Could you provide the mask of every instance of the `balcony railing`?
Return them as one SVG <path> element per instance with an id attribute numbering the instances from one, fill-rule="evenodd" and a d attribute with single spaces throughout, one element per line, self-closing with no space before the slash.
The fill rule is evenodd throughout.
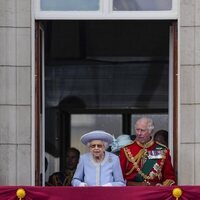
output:
<path id="1" fill-rule="evenodd" d="M 136 186 L 130 187 L 132 186 L 124 187 L 42 187 L 34 186 L 36 187 L 30 186 L 2 186 L 0 189 L 0 200 L 17 200 L 15 199 L 24 200 L 31 200 L 35 199 L 40 200 L 195 200 L 200 199 L 200 186 L 176 186 L 170 187 L 162 186 L 164 187 L 146 186 Z"/>

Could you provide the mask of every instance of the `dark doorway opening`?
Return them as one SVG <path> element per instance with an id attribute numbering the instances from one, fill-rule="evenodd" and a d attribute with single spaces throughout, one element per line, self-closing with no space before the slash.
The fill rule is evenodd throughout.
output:
<path id="1" fill-rule="evenodd" d="M 45 150 L 51 160 L 52 166 L 49 173 L 65 169 L 65 155 L 67 147 L 72 146 L 78 147 L 79 142 L 78 137 L 87 131 L 89 127 L 96 127 L 101 126 L 111 116 L 110 126 L 105 123 L 103 127 L 108 128 L 111 133 L 116 134 L 115 125 L 120 123 L 117 134 L 133 134 L 133 120 L 134 116 L 145 115 L 155 115 L 160 118 L 160 128 L 168 128 L 169 98 L 169 33 L 172 22 L 167 20 L 163 21 L 156 20 L 152 21 L 112 20 L 78 20 L 66 21 L 44 21 L 43 24 L 45 28 L 45 133 Z M 94 115 L 95 117 L 86 118 L 85 122 L 80 116 L 83 115 Z M 98 115 L 107 116 L 100 119 L 101 125 L 96 122 Z M 78 136 L 73 139 L 76 134 Z"/>

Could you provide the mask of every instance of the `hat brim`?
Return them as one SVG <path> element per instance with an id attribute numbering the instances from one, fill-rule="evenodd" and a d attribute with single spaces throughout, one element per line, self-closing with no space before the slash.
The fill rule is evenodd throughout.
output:
<path id="1" fill-rule="evenodd" d="M 80 138 L 82 139 L 80 139 L 83 144 L 86 145 L 93 140 L 101 140 L 108 143 L 109 145 L 111 144 L 113 140 L 113 136 L 110 134 L 104 131 L 98 130 L 97 131 L 93 131 L 85 134 Z"/>

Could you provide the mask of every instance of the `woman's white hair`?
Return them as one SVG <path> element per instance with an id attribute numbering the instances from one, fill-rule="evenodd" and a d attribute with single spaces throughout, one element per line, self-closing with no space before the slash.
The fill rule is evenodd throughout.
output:
<path id="1" fill-rule="evenodd" d="M 106 142 L 102 140 L 99 141 L 102 141 L 105 148 L 106 150 L 109 146 L 110 145 Z M 91 141 L 87 143 L 87 147 L 89 148 L 91 143 Z"/>

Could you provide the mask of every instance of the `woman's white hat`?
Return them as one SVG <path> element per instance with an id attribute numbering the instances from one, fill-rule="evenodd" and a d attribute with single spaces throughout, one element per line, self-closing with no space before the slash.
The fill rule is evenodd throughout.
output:
<path id="1" fill-rule="evenodd" d="M 113 140 L 113 136 L 110 134 L 104 131 L 100 130 L 96 130 L 91 132 L 90 132 L 83 135 L 80 139 L 82 143 L 86 145 L 93 140 L 101 140 L 107 142 L 109 146 L 111 144 Z"/>

